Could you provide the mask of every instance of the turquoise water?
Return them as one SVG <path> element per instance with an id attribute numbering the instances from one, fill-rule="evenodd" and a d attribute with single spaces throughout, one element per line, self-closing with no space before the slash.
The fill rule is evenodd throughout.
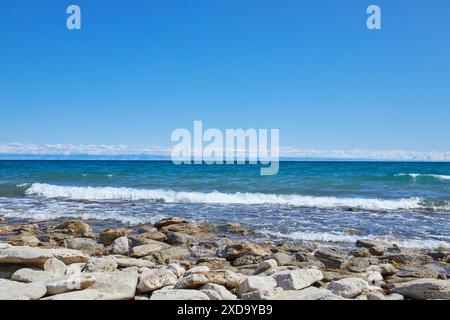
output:
<path id="1" fill-rule="evenodd" d="M 187 165 L 177 166 L 167 161 L 0 161 L 0 215 L 18 218 L 48 219 L 66 217 L 82 217 L 88 219 L 110 219 L 128 223 L 151 222 L 168 215 L 184 216 L 195 220 L 219 223 L 226 221 L 239 221 L 254 232 L 254 237 L 338 243 L 352 242 L 361 237 L 378 238 L 395 241 L 407 246 L 430 247 L 450 244 L 450 163 L 354 162 L 281 162 L 279 174 L 274 176 L 259 176 L 259 166 L 247 165 Z"/>

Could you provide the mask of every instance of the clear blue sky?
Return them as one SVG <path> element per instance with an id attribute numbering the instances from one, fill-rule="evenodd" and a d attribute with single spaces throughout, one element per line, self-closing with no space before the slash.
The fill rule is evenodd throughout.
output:
<path id="1" fill-rule="evenodd" d="M 259 0 L 119 0 L 115 1 L 91 0 L 42 0 L 36 1 L 6 0 L 0 6 L 0 142 L 107 144 L 123 144 L 139 146 L 170 145 L 170 134 L 174 128 L 191 127 L 194 120 L 204 120 L 204 126 L 222 128 L 280 128 L 281 145 L 319 149 L 338 149 L 361 148 L 369 149 L 450 150 L 450 2 L 446 0 L 415 1 L 397 0 L 319 0 L 315 1 Z M 379 4 L 382 10 L 382 31 L 369 31 L 366 27 L 366 9 L 369 4 Z M 82 31 L 66 30 L 66 7 L 71 4 L 80 5 L 82 12 Z"/>

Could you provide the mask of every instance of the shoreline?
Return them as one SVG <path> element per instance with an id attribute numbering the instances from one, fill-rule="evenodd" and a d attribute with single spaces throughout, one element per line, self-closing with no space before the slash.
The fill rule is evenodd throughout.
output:
<path id="1" fill-rule="evenodd" d="M 352 248 L 345 249 L 336 245 L 318 246 L 312 243 L 279 240 L 254 242 L 247 239 L 247 231 L 239 223 L 230 222 L 214 227 L 204 224 L 196 224 L 183 218 L 165 218 L 154 224 L 126 225 L 96 225 L 93 229 L 89 220 L 61 219 L 35 222 L 25 219 L 4 218 L 0 216 L 0 299 L 92 300 L 97 299 L 113 300 L 120 299 L 151 300 L 181 299 L 222 300 L 303 300 L 354 299 L 359 300 L 450 299 L 450 248 L 425 249 L 407 248 L 371 240 L 358 240 Z"/>

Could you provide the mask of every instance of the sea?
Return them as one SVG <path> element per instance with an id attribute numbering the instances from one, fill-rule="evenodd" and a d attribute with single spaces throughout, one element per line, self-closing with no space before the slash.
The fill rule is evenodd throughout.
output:
<path id="1" fill-rule="evenodd" d="M 239 222 L 250 231 L 247 237 L 277 241 L 311 242 L 323 245 L 353 245 L 357 239 L 372 239 L 395 243 L 401 246 L 420 248 L 450 247 L 450 163 L 401 162 L 281 161 L 279 173 L 273 176 L 260 176 L 260 166 L 231 164 L 217 165 L 176 165 L 169 161 L 40 161 L 28 160 L 24 161 L 0 161 L 0 215 L 7 218 L 43 221 L 66 218 L 79 218 L 126 225 L 155 222 L 163 217 L 172 216 L 184 217 L 200 223 L 219 225 L 230 221 Z"/>

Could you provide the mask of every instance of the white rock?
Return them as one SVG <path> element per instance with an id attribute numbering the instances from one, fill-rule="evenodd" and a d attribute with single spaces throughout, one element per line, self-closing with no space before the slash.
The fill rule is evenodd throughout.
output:
<path id="1" fill-rule="evenodd" d="M 269 276 L 250 276 L 240 283 L 238 290 L 239 295 L 241 295 L 250 292 L 260 290 L 269 290 L 275 288 L 277 285 L 277 281 L 273 278 Z"/>
<path id="2" fill-rule="evenodd" d="M 200 288 L 200 291 L 204 292 L 211 300 L 233 300 L 237 299 L 236 295 L 233 294 L 224 287 L 225 286 L 214 284 L 206 284 Z"/>
<path id="3" fill-rule="evenodd" d="M 6 248 L 4 249 L 0 249 L 0 263 L 18 264 L 25 265 L 33 265 L 42 266 L 49 258 L 56 258 L 67 264 L 85 262 L 89 259 L 89 256 L 81 252 L 76 250 L 59 248 L 55 249 L 44 249 L 36 247 L 16 246 Z"/>
<path id="4" fill-rule="evenodd" d="M 254 291 L 247 293 L 241 295 L 241 299 L 244 300 L 266 300 L 270 298 L 268 297 L 274 296 L 281 293 L 283 289 L 279 287 L 278 287 L 271 289 L 267 289 Z"/>
<path id="5" fill-rule="evenodd" d="M 367 298 L 367 300 L 386 300 L 385 296 L 381 293 L 376 291 L 371 291 L 366 294 Z"/>
<path id="6" fill-rule="evenodd" d="M 301 269 L 297 270 L 287 270 L 275 273 L 271 276 L 275 279 L 278 286 L 286 290 L 299 290 L 310 286 L 314 283 L 323 279 L 323 275 L 321 271 L 316 269 Z"/>
<path id="7" fill-rule="evenodd" d="M 182 278 L 178 280 L 177 285 L 176 283 L 175 288 L 180 289 L 191 289 L 198 288 L 206 284 L 211 283 L 222 285 L 230 289 L 238 287 L 240 283 L 244 278 L 244 276 L 235 272 L 227 270 L 210 270 L 212 271 L 201 273 L 195 273 L 186 275 Z"/>
<path id="8" fill-rule="evenodd" d="M 128 300 L 133 298 L 135 294 L 138 277 L 137 272 L 123 271 L 118 271 L 114 272 L 109 272 L 91 273 L 90 276 L 96 279 L 95 283 L 89 288 L 82 290 L 69 292 L 55 295 L 44 298 L 43 300 Z"/>
<path id="9" fill-rule="evenodd" d="M 384 298 L 387 300 L 404 300 L 404 297 L 402 295 L 394 293 L 388 295 Z"/>
<path id="10" fill-rule="evenodd" d="M 254 274 L 259 274 L 268 270 L 273 270 L 277 268 L 278 266 L 277 261 L 274 259 L 267 259 L 269 260 L 262 261 L 258 266 Z"/>
<path id="11" fill-rule="evenodd" d="M 0 279 L 0 300 L 34 300 L 38 299 L 42 297 L 46 294 L 46 286 L 41 282 L 29 283 L 27 284 L 8 280 Z"/>
<path id="12" fill-rule="evenodd" d="M 114 240 L 110 247 L 110 250 L 112 254 L 127 255 L 128 255 L 129 251 L 129 244 L 128 239 L 125 235 Z"/>
<path id="13" fill-rule="evenodd" d="M 147 260 L 142 259 L 128 258 L 118 257 L 114 257 L 115 262 L 117 263 L 119 268 L 123 268 L 134 267 L 142 268 L 144 267 L 151 268 L 155 266 L 155 263 L 152 262 Z"/>
<path id="14" fill-rule="evenodd" d="M 63 262 L 56 258 L 49 258 L 45 263 L 43 267 L 44 271 L 45 271 L 61 276 L 65 274 L 67 269 L 66 265 Z"/>
<path id="15" fill-rule="evenodd" d="M 163 290 L 158 290 L 153 292 L 149 300 L 210 300 L 208 296 L 204 293 L 200 291 L 196 290 L 184 289 L 179 289 L 167 290 L 161 289 Z"/>
<path id="16" fill-rule="evenodd" d="M 86 264 L 87 263 L 76 263 L 72 264 L 71 263 L 68 267 L 67 265 L 66 274 L 67 275 L 80 274 L 84 268 Z"/>
<path id="17" fill-rule="evenodd" d="M 174 275 L 178 278 L 182 277 L 185 273 L 185 269 L 178 264 L 175 263 L 171 263 L 163 267 L 163 269 L 171 271 Z"/>
<path id="18" fill-rule="evenodd" d="M 0 243 L 0 249 L 5 249 L 10 248 L 13 246 L 7 243 Z"/>
<path id="19" fill-rule="evenodd" d="M 169 270 L 160 269 L 150 274 L 140 281 L 137 287 L 138 290 L 143 293 L 150 292 L 161 288 L 165 286 L 171 285 L 175 285 L 177 281 L 177 277 Z"/>
<path id="20" fill-rule="evenodd" d="M 197 266 L 188 270 L 183 274 L 186 275 L 186 276 L 191 274 L 205 272 L 209 272 L 210 270 L 211 269 L 207 266 Z"/>
<path id="21" fill-rule="evenodd" d="M 431 279 L 420 279 L 412 281 L 396 284 L 394 286 L 389 292 L 400 294 L 405 297 L 416 300 L 437 299 L 450 300 L 450 280 L 439 280 L 429 278 Z"/>
<path id="22" fill-rule="evenodd" d="M 152 253 L 159 251 L 166 248 L 170 248 L 170 245 L 158 241 L 152 240 L 147 239 L 147 242 L 151 242 L 146 244 L 133 247 L 131 250 L 131 256 L 134 257 L 138 258 L 146 256 L 151 254 Z"/>
<path id="23" fill-rule="evenodd" d="M 12 274 L 11 279 L 11 280 L 21 282 L 27 283 L 38 282 L 45 282 L 58 277 L 58 275 L 45 271 L 39 270 L 35 270 L 27 268 L 23 268 L 18 270 Z"/>
<path id="24" fill-rule="evenodd" d="M 72 291 L 85 289 L 91 286 L 95 283 L 95 277 L 88 275 L 71 275 L 51 280 L 46 283 L 47 291 L 47 295 L 54 295 Z"/>
<path id="25" fill-rule="evenodd" d="M 328 289 L 334 294 L 341 296 L 345 298 L 351 298 L 355 297 L 360 294 L 364 291 L 368 290 L 369 286 L 367 282 L 363 279 L 359 278 L 346 278 L 336 281 L 331 281 L 328 285 Z"/>
<path id="26" fill-rule="evenodd" d="M 376 271 L 370 271 L 366 273 L 366 277 L 365 278 L 369 285 L 375 286 L 379 286 L 381 285 L 383 281 L 383 277 L 380 272 Z"/>
<path id="27" fill-rule="evenodd" d="M 85 272 L 112 272 L 116 270 L 118 265 L 114 258 L 106 256 L 104 257 L 94 257 L 90 258 L 88 262 L 86 264 L 83 270 Z"/>
<path id="28" fill-rule="evenodd" d="M 335 295 L 327 289 L 321 289 L 314 287 L 310 287 L 300 290 L 286 290 L 272 296 L 267 297 L 268 300 L 342 300 L 343 298 L 339 296 Z"/>

